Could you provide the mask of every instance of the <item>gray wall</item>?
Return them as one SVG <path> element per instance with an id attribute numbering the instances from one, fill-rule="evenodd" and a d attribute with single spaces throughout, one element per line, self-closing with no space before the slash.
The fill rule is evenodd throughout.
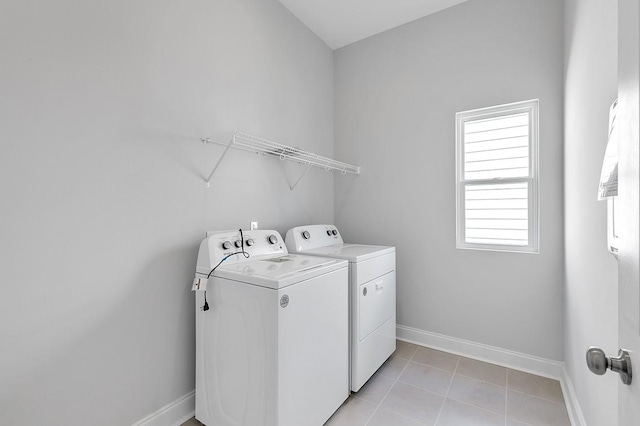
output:
<path id="1" fill-rule="evenodd" d="M 283 170 L 279 160 L 233 151 L 227 156 L 209 189 L 204 189 L 203 176 L 208 174 L 223 148 L 203 145 L 198 138 L 227 130 L 242 130 L 328 156 L 333 152 L 333 52 L 275 0 L 113 1 L 108 2 L 5 0 L 0 7 L 0 162 L 0 257 L 0 346 L 0 423 L 10 425 L 131 424 L 194 389 L 194 298 L 190 290 L 199 243 L 207 230 L 247 228 L 250 220 L 259 220 L 262 228 L 287 229 L 302 222 L 333 222 L 333 176 L 319 169 L 312 170 L 293 192 L 289 191 L 284 171 L 294 180 L 303 169 L 290 165 Z"/>
<path id="2" fill-rule="evenodd" d="M 606 224 L 606 202 L 596 200 L 596 192 L 607 138 L 609 105 L 617 98 L 617 3 L 605 0 L 567 0 L 566 5 L 565 62 L 566 83 L 565 92 L 565 241 L 566 248 L 565 333 L 565 358 L 566 366 L 587 423 L 591 425 L 618 425 L 617 390 L 619 382 L 617 375 L 596 376 L 589 372 L 584 361 L 584 354 L 590 345 L 599 345 L 609 354 L 617 354 L 618 334 L 617 265 L 614 259 L 607 251 Z"/>
<path id="3" fill-rule="evenodd" d="M 562 192 L 563 2 L 552 0 L 473 0 L 338 50 L 335 59 L 335 156 L 363 167 L 363 175 L 352 179 L 336 180 L 336 223 L 349 241 L 397 245 L 397 300 L 398 324 L 555 360 L 563 360 L 563 211 Z M 455 142 L 454 121 L 455 112 L 536 98 L 540 98 L 540 254 L 504 253 L 455 249 Z"/>

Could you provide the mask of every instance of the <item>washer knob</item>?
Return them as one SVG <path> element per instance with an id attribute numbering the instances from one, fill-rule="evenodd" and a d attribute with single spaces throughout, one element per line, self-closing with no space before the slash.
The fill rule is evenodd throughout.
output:
<path id="1" fill-rule="evenodd" d="M 304 231 L 302 234 L 303 238 L 305 239 L 309 239 L 311 235 L 310 234 L 308 231 Z"/>
<path id="2" fill-rule="evenodd" d="M 225 250 L 228 250 L 232 248 L 232 244 L 228 241 L 224 241 L 222 244 L 222 248 Z"/>
<path id="3" fill-rule="evenodd" d="M 235 247 L 237 248 L 241 248 L 242 246 L 242 241 L 240 240 L 236 240 L 234 243 Z"/>
<path id="4" fill-rule="evenodd" d="M 268 236 L 268 242 L 271 244 L 276 244 L 278 242 L 278 238 L 274 235 L 273 234 Z"/>
<path id="5" fill-rule="evenodd" d="M 334 236 L 336 236 L 338 234 L 337 229 L 336 231 L 335 229 L 331 231 Z"/>
<path id="6" fill-rule="evenodd" d="M 254 244 L 254 240 L 252 239 L 247 239 L 246 241 L 246 245 L 249 246 L 253 246 Z"/>
<path id="7" fill-rule="evenodd" d="M 331 230 L 327 230 L 327 235 L 330 236 L 332 235 L 332 231 Z"/>

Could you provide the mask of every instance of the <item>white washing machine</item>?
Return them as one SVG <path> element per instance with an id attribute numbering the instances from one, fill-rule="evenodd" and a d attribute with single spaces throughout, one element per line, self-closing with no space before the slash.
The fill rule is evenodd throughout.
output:
<path id="1" fill-rule="evenodd" d="M 285 426 L 322 425 L 349 396 L 348 361 L 348 261 L 289 254 L 278 231 L 254 230 L 243 232 L 244 248 L 239 231 L 209 232 L 200 247 L 194 284 L 196 290 L 196 418 L 205 425 L 226 426 Z M 211 275 L 211 270 L 222 261 Z M 208 309 L 204 311 L 205 297 Z"/>
<path id="2" fill-rule="evenodd" d="M 396 286 L 395 247 L 354 244 L 345 244 L 336 227 L 331 225 L 309 225 L 290 229 L 286 235 L 286 245 L 289 251 L 309 255 L 349 260 L 350 302 L 350 389 L 356 393 L 364 384 L 396 349 Z"/>

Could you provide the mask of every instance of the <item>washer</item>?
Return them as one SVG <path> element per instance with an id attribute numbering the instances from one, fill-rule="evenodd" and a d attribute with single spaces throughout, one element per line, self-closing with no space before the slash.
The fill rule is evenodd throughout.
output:
<path id="1" fill-rule="evenodd" d="M 290 252 L 302 253 L 308 255 L 348 260 L 349 264 L 350 298 L 350 389 L 356 393 L 364 384 L 396 349 L 396 286 L 395 247 L 352 244 L 345 244 L 337 228 L 332 225 L 309 225 L 290 229 L 286 235 L 286 245 Z"/>
<path id="2" fill-rule="evenodd" d="M 348 360 L 348 262 L 342 260 L 289 254 L 279 233 L 272 230 L 243 231 L 244 249 L 250 257 L 234 253 L 244 250 L 240 231 L 210 232 L 200 246 L 194 284 L 201 286 L 196 293 L 196 419 L 207 425 L 286 426 L 321 425 L 336 411 L 349 395 Z M 207 275 L 221 260 L 230 255 L 213 273 L 207 281 Z M 209 309 L 204 311 L 205 295 Z"/>

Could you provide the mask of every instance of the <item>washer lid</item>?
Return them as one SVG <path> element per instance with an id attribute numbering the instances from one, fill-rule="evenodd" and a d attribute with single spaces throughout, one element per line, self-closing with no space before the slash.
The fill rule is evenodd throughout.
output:
<path id="1" fill-rule="evenodd" d="M 268 257 L 234 264 L 222 265 L 212 274 L 213 276 L 238 281 L 273 289 L 280 289 L 296 283 L 316 277 L 348 266 L 347 262 L 343 260 L 293 254 L 277 257 Z"/>
<path id="2" fill-rule="evenodd" d="M 347 260 L 351 262 L 358 262 L 366 260 L 386 254 L 395 252 L 395 247 L 389 246 L 380 246 L 356 244 L 342 244 L 340 245 L 336 245 L 317 248 L 298 252 L 304 254 L 316 256 L 324 256 Z"/>

